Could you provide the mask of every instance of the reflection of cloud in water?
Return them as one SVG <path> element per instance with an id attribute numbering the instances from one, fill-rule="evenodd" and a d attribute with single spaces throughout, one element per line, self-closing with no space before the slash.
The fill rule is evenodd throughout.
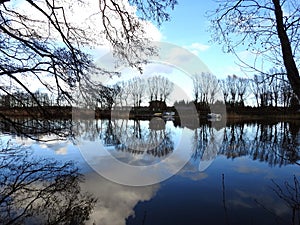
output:
<path id="1" fill-rule="evenodd" d="M 112 150 L 108 151 L 106 147 L 99 141 L 89 141 L 79 140 L 80 145 L 78 145 L 85 161 L 96 171 L 103 176 L 118 183 L 135 186 L 143 186 L 158 183 L 174 175 L 188 162 L 193 151 L 193 147 L 191 138 L 193 133 L 190 129 L 183 129 L 183 131 L 180 140 L 172 153 L 162 160 L 157 163 L 153 164 L 153 159 L 158 159 L 151 156 L 147 157 L 137 158 L 133 155 L 129 153 L 118 152 L 118 155 L 111 155 Z M 140 165 L 138 166 L 133 166 L 129 164 Z"/>
<path id="2" fill-rule="evenodd" d="M 236 167 L 236 171 L 239 173 L 246 174 L 256 173 L 260 173 L 267 172 L 259 168 L 251 166 L 243 165 L 238 165 L 240 166 Z"/>
<path id="3" fill-rule="evenodd" d="M 66 155 L 67 153 L 67 148 L 65 147 L 61 147 L 57 149 L 55 149 L 55 153 L 59 155 Z"/>
<path id="4" fill-rule="evenodd" d="M 275 171 L 270 170 L 266 167 L 267 168 L 261 167 L 258 166 L 260 165 L 254 165 L 252 160 L 247 157 L 241 157 L 234 160 L 238 161 L 237 162 L 237 164 L 233 167 L 235 171 L 241 174 L 263 174 L 266 179 L 272 179 L 277 177 L 276 173 L 273 172 Z M 260 164 L 259 161 L 258 164 Z"/>
<path id="5" fill-rule="evenodd" d="M 14 142 L 17 144 L 25 146 L 30 146 L 38 142 L 36 142 L 36 141 L 29 138 L 17 136 L 16 136 L 14 137 L 13 138 Z"/>
<path id="6" fill-rule="evenodd" d="M 289 209 L 283 201 L 279 201 L 270 194 L 271 190 L 268 189 L 263 192 L 258 193 L 254 192 L 248 192 L 238 189 L 234 191 L 237 195 L 233 198 L 228 201 L 228 205 L 229 204 L 236 207 L 250 208 L 254 208 L 253 209 L 257 208 L 258 204 L 268 210 L 274 212 L 277 216 L 281 216 L 285 215 L 289 213 Z M 264 193 L 267 191 L 269 193 Z"/>
<path id="7" fill-rule="evenodd" d="M 125 219 L 135 214 L 133 209 L 137 204 L 138 202 L 150 200 L 155 194 L 159 187 L 159 185 L 155 185 L 140 187 L 133 187 L 121 185 L 111 182 L 95 173 L 85 174 L 85 182 L 83 185 L 84 190 L 94 194 L 93 195 L 99 199 L 90 217 L 92 219 L 86 224 L 115 225 L 125 225 L 126 223 Z"/>
<path id="8" fill-rule="evenodd" d="M 188 178 L 195 181 L 200 180 L 206 179 L 208 176 L 208 174 L 203 172 L 199 172 L 197 167 L 196 167 L 192 164 L 189 161 L 179 172 L 177 175 Z"/>
<path id="9" fill-rule="evenodd" d="M 18 136 L 14 138 L 14 142 L 19 145 L 26 146 L 30 147 L 36 150 L 47 149 L 54 151 L 55 154 L 60 155 L 65 155 L 68 153 L 67 150 L 69 145 L 71 144 L 70 141 L 64 140 L 55 140 L 44 142 L 42 140 L 48 140 L 56 136 L 48 135 L 43 138 L 41 137 L 41 141 L 36 141 L 29 138 L 22 137 L 18 137 Z"/>

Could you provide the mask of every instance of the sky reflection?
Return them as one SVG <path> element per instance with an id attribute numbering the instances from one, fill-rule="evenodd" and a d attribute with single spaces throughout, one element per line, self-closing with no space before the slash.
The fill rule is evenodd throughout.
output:
<path id="1" fill-rule="evenodd" d="M 87 124 L 89 128 L 94 128 L 96 123 L 102 129 L 84 129 L 85 125 L 81 126 L 81 135 L 79 141 L 84 142 L 84 148 L 72 140 L 45 142 L 39 142 L 16 136 L 2 135 L 2 143 L 10 139 L 14 142 L 28 146 L 33 150 L 35 155 L 53 158 L 59 161 L 74 160 L 86 178 L 81 189 L 91 193 L 98 199 L 88 224 L 132 224 L 165 224 L 165 220 L 172 225 L 181 224 L 263 224 L 270 223 L 287 224 L 291 223 L 292 208 L 274 192 L 275 184 L 280 186 L 285 194 L 285 181 L 293 186 L 293 175 L 298 179 L 300 175 L 299 162 L 299 133 L 290 132 L 288 124 L 244 124 L 230 125 L 217 129 L 206 124 L 194 129 L 174 127 L 169 120 L 164 130 L 150 131 L 148 121 L 142 121 L 135 126 L 133 122 L 119 121 L 112 126 L 106 121 L 96 121 Z M 146 143 L 157 134 L 164 138 L 168 138 L 168 142 L 164 141 L 157 142 L 162 146 L 155 145 L 155 151 L 161 151 L 167 149 L 165 154 L 158 154 L 152 151 L 136 152 L 132 150 L 132 140 L 139 139 L 139 143 Z M 158 180 L 165 176 L 169 178 L 152 185 L 138 187 L 126 186 L 107 179 L 101 176 L 104 170 L 108 176 L 118 176 L 124 183 L 134 181 L 144 184 L 152 180 Z M 112 163 L 114 159 L 120 164 L 130 165 L 134 170 L 124 170 Z M 138 130 L 139 134 L 132 139 L 132 132 Z M 146 170 L 144 166 L 150 166 L 151 170 Z M 131 141 L 130 145 L 126 144 L 125 140 Z M 119 148 L 121 143 L 124 148 Z M 100 165 L 102 170 L 98 171 Z"/>

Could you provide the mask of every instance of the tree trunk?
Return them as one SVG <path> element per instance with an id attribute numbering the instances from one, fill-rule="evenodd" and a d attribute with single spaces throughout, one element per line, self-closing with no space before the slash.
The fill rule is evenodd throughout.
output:
<path id="1" fill-rule="evenodd" d="M 281 48 L 283 56 L 283 61 L 287 72 L 287 76 L 293 90 L 296 95 L 297 95 L 298 99 L 300 99 L 300 79 L 299 72 L 296 65 L 293 55 L 291 45 L 283 23 L 283 14 L 282 9 L 280 4 L 280 0 L 272 0 L 273 3 L 275 8 L 276 26 L 279 39 L 281 44 Z"/>

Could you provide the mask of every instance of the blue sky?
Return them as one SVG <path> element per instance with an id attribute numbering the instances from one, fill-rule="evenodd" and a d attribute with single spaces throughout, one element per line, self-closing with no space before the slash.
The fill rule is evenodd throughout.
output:
<path id="1" fill-rule="evenodd" d="M 237 59 L 231 54 L 226 54 L 222 52 L 222 46 L 215 43 L 210 42 L 211 38 L 211 33 L 208 31 L 209 27 L 209 20 L 205 15 L 207 11 L 216 9 L 217 5 L 214 1 L 210 0 L 209 1 L 179 0 L 179 3 L 172 12 L 170 10 L 171 19 L 170 21 L 163 23 L 159 29 L 162 35 L 162 41 L 169 42 L 186 48 L 194 53 L 206 64 L 213 74 L 219 78 L 223 78 L 229 75 L 235 74 L 239 76 L 245 76 L 236 63 Z"/>

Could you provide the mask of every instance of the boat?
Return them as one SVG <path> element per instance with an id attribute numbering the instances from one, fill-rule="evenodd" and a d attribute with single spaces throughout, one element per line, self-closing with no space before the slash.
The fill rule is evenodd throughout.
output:
<path id="1" fill-rule="evenodd" d="M 174 120 L 175 112 L 164 112 L 162 116 L 165 120 Z"/>
<path id="2" fill-rule="evenodd" d="M 161 117 L 162 115 L 162 113 L 154 113 L 153 116 L 156 117 Z"/>
<path id="3" fill-rule="evenodd" d="M 221 114 L 213 113 L 209 113 L 208 115 L 207 113 L 207 118 L 210 119 L 221 119 L 222 118 Z"/>
<path id="4" fill-rule="evenodd" d="M 175 112 L 164 112 L 163 115 L 164 117 L 168 117 L 175 116 Z"/>

